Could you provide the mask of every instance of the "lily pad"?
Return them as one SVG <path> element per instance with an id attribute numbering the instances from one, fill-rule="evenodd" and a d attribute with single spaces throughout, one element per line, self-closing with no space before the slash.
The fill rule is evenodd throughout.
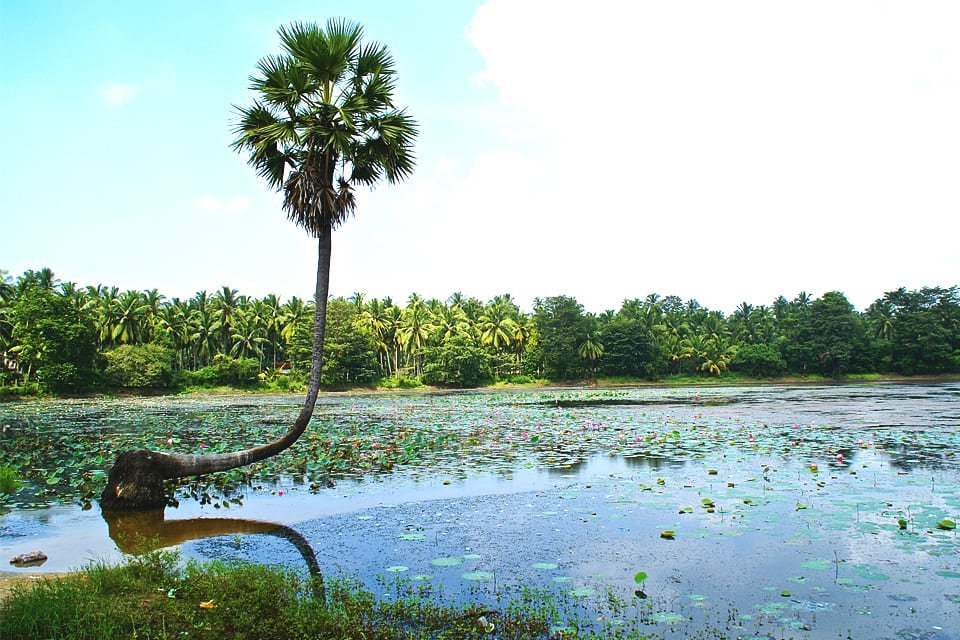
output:
<path id="1" fill-rule="evenodd" d="M 651 618 L 654 622 L 664 624 L 674 624 L 685 621 L 685 617 L 679 614 L 668 612 L 659 612 L 652 615 Z"/>
<path id="2" fill-rule="evenodd" d="M 444 567 L 458 566 L 464 561 L 459 557 L 439 557 L 430 561 L 433 566 Z"/>
<path id="3" fill-rule="evenodd" d="M 479 582 L 486 581 L 492 579 L 495 575 L 491 572 L 485 571 L 475 571 L 462 574 L 461 577 L 466 580 Z"/>
<path id="4" fill-rule="evenodd" d="M 542 562 L 537 562 L 532 565 L 531 564 L 532 568 L 540 570 L 553 570 L 558 568 L 558 565 L 556 563 Z"/>
<path id="5" fill-rule="evenodd" d="M 386 568 L 387 571 L 396 573 L 405 572 L 410 568 L 402 565 L 396 565 Z"/>

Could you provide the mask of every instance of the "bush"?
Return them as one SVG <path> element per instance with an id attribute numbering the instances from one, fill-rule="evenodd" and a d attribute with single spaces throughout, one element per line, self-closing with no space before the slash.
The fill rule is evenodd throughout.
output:
<path id="1" fill-rule="evenodd" d="M 214 356 L 213 368 L 216 373 L 217 382 L 228 385 L 241 386 L 249 386 L 254 384 L 258 381 L 260 372 L 260 364 L 256 359 L 248 358 L 234 358 L 221 354 Z"/>
<path id="2" fill-rule="evenodd" d="M 423 385 L 420 379 L 415 377 L 400 376 L 398 377 L 390 377 L 382 380 L 379 386 L 385 389 L 409 389 L 422 387 Z"/>
<path id="3" fill-rule="evenodd" d="M 732 361 L 732 369 L 756 377 L 772 377 L 782 374 L 786 369 L 786 364 L 777 349 L 765 344 L 744 345 L 738 350 Z"/>
<path id="4" fill-rule="evenodd" d="M 506 377 L 501 381 L 507 384 L 515 384 L 519 385 L 524 384 L 531 384 L 536 381 L 533 377 L 526 375 L 511 375 Z"/>
<path id="5" fill-rule="evenodd" d="M 176 374 L 175 378 L 177 386 L 186 387 L 194 386 L 205 387 L 224 386 L 245 387 L 255 385 L 260 380 L 260 364 L 256 359 L 248 358 L 234 358 L 220 354 L 214 357 L 213 363 L 194 371 L 181 371 Z"/>
<path id="6" fill-rule="evenodd" d="M 490 356 L 485 350 L 476 345 L 472 339 L 466 336 L 454 336 L 439 346 L 427 348 L 425 352 L 423 380 L 426 384 L 446 386 L 475 387 L 484 382 L 492 380 L 493 376 Z"/>
<path id="7" fill-rule="evenodd" d="M 217 382 L 241 387 L 246 387 L 256 383 L 260 377 L 260 363 L 252 358 L 232 358 L 221 353 L 213 357 L 213 369 L 217 374 Z"/>
<path id="8" fill-rule="evenodd" d="M 172 352 L 162 347 L 151 344 L 144 345 L 123 345 L 104 354 L 106 361 L 105 375 L 108 383 L 114 386 L 131 388 L 160 387 L 169 387 L 173 381 Z"/>
<path id="9" fill-rule="evenodd" d="M 40 394 L 40 389 L 38 383 L 27 383 L 13 386 L 0 386 L 0 397 L 17 397 L 36 396 Z"/>

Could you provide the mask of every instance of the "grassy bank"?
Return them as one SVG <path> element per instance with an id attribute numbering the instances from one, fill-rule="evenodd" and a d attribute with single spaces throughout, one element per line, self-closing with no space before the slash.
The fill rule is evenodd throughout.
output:
<path id="1" fill-rule="evenodd" d="M 502 611 L 438 604 L 418 588 L 398 585 L 396 595 L 384 600 L 348 580 L 304 577 L 276 568 L 257 564 L 189 563 L 182 566 L 176 553 L 164 551 L 131 558 L 121 566 L 92 565 L 77 573 L 31 583 L 20 582 L 0 604 L 0 638 L 96 640 L 119 638 L 184 638 L 222 640 L 233 638 L 274 640 L 278 638 L 386 640 L 432 638 L 489 638 L 495 629 L 497 638 L 546 638 L 551 634 L 548 618 L 558 612 L 545 601 L 536 603 L 529 599 L 507 605 Z"/>

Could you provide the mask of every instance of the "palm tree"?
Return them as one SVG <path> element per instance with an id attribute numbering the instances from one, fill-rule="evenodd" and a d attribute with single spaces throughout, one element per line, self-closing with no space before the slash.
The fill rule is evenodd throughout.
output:
<path id="1" fill-rule="evenodd" d="M 223 354 L 231 351 L 231 337 L 236 314 L 241 302 L 238 296 L 238 291 L 223 285 L 220 290 L 215 293 L 211 299 L 215 312 L 215 317 L 220 328 L 220 349 Z"/>
<path id="2" fill-rule="evenodd" d="M 733 347 L 727 343 L 726 339 L 722 337 L 712 337 L 705 342 L 705 349 L 702 354 L 703 361 L 700 365 L 700 370 L 709 374 L 714 374 L 719 376 L 722 371 L 726 371 L 735 351 Z"/>
<path id="3" fill-rule="evenodd" d="M 160 308 L 157 320 L 157 328 L 165 336 L 176 352 L 178 369 L 184 368 L 185 362 L 184 357 L 190 346 L 191 329 L 188 319 L 188 306 L 175 297 L 170 304 Z"/>
<path id="4" fill-rule="evenodd" d="M 362 292 L 355 292 L 349 297 L 348 301 L 353 304 L 358 314 L 362 313 L 364 308 L 364 304 L 365 296 Z"/>
<path id="5" fill-rule="evenodd" d="M 0 301 L 9 301 L 13 296 L 14 290 L 12 278 L 6 270 L 0 268 Z"/>
<path id="6" fill-rule="evenodd" d="M 377 354 L 381 372 L 385 375 L 390 372 L 390 347 L 386 340 L 387 323 L 387 305 L 380 300 L 374 298 L 367 305 L 360 317 L 362 325 L 373 335 L 377 342 Z"/>
<path id="7" fill-rule="evenodd" d="M 190 339 L 194 355 L 195 364 L 207 365 L 217 352 L 217 333 L 220 327 L 219 323 L 215 318 L 211 309 L 193 308 L 189 318 L 191 328 Z"/>
<path id="8" fill-rule="evenodd" d="M 274 294 L 269 294 L 263 298 L 261 302 L 263 309 L 263 319 L 265 327 L 267 343 L 270 347 L 273 366 L 274 371 L 277 367 L 277 357 L 280 350 L 280 344 L 281 332 L 283 328 L 283 315 L 280 303 L 278 297 Z"/>
<path id="9" fill-rule="evenodd" d="M 165 296 L 159 293 L 157 288 L 143 291 L 144 300 L 146 307 L 142 330 L 143 342 L 151 342 L 154 324 L 162 307 Z"/>
<path id="10" fill-rule="evenodd" d="M 410 296 L 408 305 L 402 313 L 400 334 L 402 338 L 402 343 L 414 365 L 414 375 L 421 375 L 421 355 L 430 335 L 432 316 L 420 295 L 414 293 Z"/>
<path id="11" fill-rule="evenodd" d="M 596 361 L 601 357 L 604 352 L 604 347 L 597 337 L 592 332 L 587 334 L 584 340 L 578 347 L 578 354 L 583 359 L 589 361 L 591 370 L 595 371 L 596 365 Z"/>
<path id="12" fill-rule="evenodd" d="M 532 328 L 532 324 L 529 318 L 526 314 L 520 313 L 514 323 L 512 342 L 518 369 L 521 369 L 523 364 L 523 356 L 530 339 Z"/>
<path id="13" fill-rule="evenodd" d="M 510 310 L 508 306 L 501 303 L 488 306 L 478 320 L 481 343 L 492 347 L 494 352 L 510 346 L 515 328 L 515 322 L 510 316 Z"/>
<path id="14" fill-rule="evenodd" d="M 240 108 L 233 149 L 250 153 L 248 161 L 272 188 L 283 192 L 283 208 L 289 218 L 319 240 L 313 335 L 313 354 L 309 385 L 303 408 L 289 431 L 277 440 L 244 451 L 200 456 L 164 454 L 142 450 L 122 453 L 114 466 L 100 501 L 105 509 L 160 507 L 166 502 L 162 480 L 231 469 L 264 459 L 287 449 L 303 434 L 312 416 L 320 384 L 330 269 L 331 235 L 355 210 L 354 187 L 371 187 L 383 177 L 392 184 L 409 176 L 414 168 L 413 145 L 417 132 L 416 122 L 404 111 L 394 107 L 395 72 L 392 58 L 385 46 L 375 43 L 362 44 L 362 27 L 347 20 L 330 19 L 323 29 L 316 24 L 298 23 L 278 30 L 284 53 L 262 59 L 250 86 L 258 95 L 251 107 Z"/>
<path id="15" fill-rule="evenodd" d="M 141 342 L 145 315 L 148 308 L 143 296 L 139 291 L 125 291 L 119 298 L 113 300 L 115 323 L 111 332 L 111 339 L 118 344 L 137 344 Z"/>
<path id="16" fill-rule="evenodd" d="M 268 341 L 264 336 L 264 327 L 255 307 L 251 307 L 250 312 L 239 312 L 232 328 L 231 339 L 232 345 L 229 355 L 245 358 L 257 358 L 261 365 L 264 354 L 260 345 Z"/>
<path id="17" fill-rule="evenodd" d="M 94 304 L 97 321 L 97 334 L 101 346 L 113 344 L 113 332 L 120 319 L 120 307 L 118 303 L 120 298 L 120 290 L 116 287 L 105 287 L 100 290 L 100 294 Z"/>
<path id="18" fill-rule="evenodd" d="M 440 304 L 433 316 L 434 320 L 433 323 L 436 337 L 434 342 L 442 343 L 458 335 L 466 333 L 469 327 L 467 318 L 460 306 L 456 304 L 449 306 Z"/>

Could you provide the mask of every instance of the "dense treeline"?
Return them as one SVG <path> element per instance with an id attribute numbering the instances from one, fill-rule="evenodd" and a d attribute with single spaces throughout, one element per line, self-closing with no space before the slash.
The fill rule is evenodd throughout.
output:
<path id="1" fill-rule="evenodd" d="M 814 300 L 804 292 L 790 300 L 780 296 L 769 306 L 741 303 L 730 316 L 672 296 L 625 300 L 620 310 L 591 315 L 574 298 L 563 296 L 535 299 L 533 313 L 523 313 L 507 293 L 485 303 L 457 292 L 444 301 L 411 295 L 403 306 L 388 298 L 366 300 L 362 294 L 329 300 L 323 381 L 326 386 L 367 385 L 385 381 L 389 385 L 475 386 L 495 381 L 572 380 L 601 376 L 655 379 L 672 374 L 719 376 L 731 370 L 756 377 L 814 373 L 832 377 L 853 373 L 938 374 L 960 372 L 960 298 L 955 287 L 890 291 L 863 312 L 856 311 L 841 292 L 829 292 Z M 72 391 L 101 387 L 242 386 L 265 382 L 287 389 L 299 385 L 310 367 L 313 303 L 294 297 L 282 303 L 275 294 L 253 299 L 225 286 L 211 295 L 202 290 L 189 300 L 167 299 L 156 290 L 120 292 L 117 288 L 60 283 L 48 268 L 24 273 L 16 279 L 0 270 L 0 386 Z"/>

